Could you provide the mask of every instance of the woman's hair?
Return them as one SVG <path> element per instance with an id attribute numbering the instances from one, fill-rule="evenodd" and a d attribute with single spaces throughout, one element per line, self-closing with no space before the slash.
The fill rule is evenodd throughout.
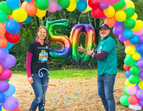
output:
<path id="1" fill-rule="evenodd" d="M 46 38 L 43 40 L 48 42 L 48 32 L 45 26 L 40 26 L 37 31 L 37 33 L 41 30 L 39 29 L 43 29 L 42 28 L 46 30 Z M 36 39 L 37 41 L 39 37 L 37 35 Z"/>

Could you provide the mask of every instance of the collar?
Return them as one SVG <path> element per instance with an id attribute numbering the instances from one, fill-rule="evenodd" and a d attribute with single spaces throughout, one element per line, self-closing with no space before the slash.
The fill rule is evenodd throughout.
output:
<path id="1" fill-rule="evenodd" d="M 103 40 L 107 38 L 108 37 L 110 36 L 108 34 L 107 36 L 103 38 L 101 36 L 101 40 Z"/>
<path id="2" fill-rule="evenodd" d="M 36 38 L 36 41 L 35 42 L 40 44 L 40 43 Z M 45 41 L 44 44 L 46 44 Z"/>

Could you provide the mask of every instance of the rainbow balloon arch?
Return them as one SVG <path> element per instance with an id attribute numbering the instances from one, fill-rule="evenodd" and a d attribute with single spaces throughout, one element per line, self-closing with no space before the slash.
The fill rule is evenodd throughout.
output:
<path id="1" fill-rule="evenodd" d="M 71 12 L 76 9 L 82 13 L 86 13 L 91 11 L 91 15 L 95 18 L 100 18 L 105 19 L 104 23 L 108 25 L 111 29 L 113 26 L 113 34 L 117 36 L 120 41 L 124 43 L 125 47 L 125 53 L 127 54 L 124 60 L 125 75 L 127 79 L 125 82 L 125 86 L 123 90 L 124 94 L 120 99 L 120 103 L 125 106 L 143 107 L 143 57 L 143 20 L 137 20 L 138 16 L 135 12 L 135 7 L 134 3 L 130 0 L 70 0 L 26 0 L 21 4 L 20 0 L 8 0 L 0 2 L 0 62 L 0 111 L 2 110 L 20 111 L 18 99 L 14 95 L 16 89 L 14 85 L 7 83 L 12 75 L 11 71 L 9 69 L 15 65 L 16 61 L 15 57 L 9 53 L 8 49 L 13 47 L 13 45 L 17 43 L 20 38 L 18 33 L 22 27 L 22 23 L 27 24 L 31 22 L 33 16 L 42 17 L 46 16 L 46 11 L 53 13 L 62 9 L 66 9 Z M 66 58 L 70 56 L 73 61 L 78 64 L 82 64 L 90 62 L 90 57 L 84 53 L 81 57 L 77 52 L 77 47 L 79 36 L 83 32 L 86 36 L 86 47 L 92 50 L 93 46 L 93 42 L 95 38 L 95 34 L 94 30 L 92 26 L 88 24 L 78 24 L 74 26 L 71 32 L 70 39 L 64 35 L 59 35 L 54 32 L 54 30 L 59 29 L 64 29 L 68 27 L 68 20 L 58 20 L 56 21 L 47 21 L 46 27 L 49 33 L 49 38 L 50 42 L 60 43 L 64 47 L 59 51 L 54 49 L 50 49 L 50 57 L 56 59 L 62 59 Z"/>

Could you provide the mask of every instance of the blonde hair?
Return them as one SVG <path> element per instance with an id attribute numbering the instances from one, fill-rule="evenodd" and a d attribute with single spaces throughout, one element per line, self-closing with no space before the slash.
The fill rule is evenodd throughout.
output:
<path id="1" fill-rule="evenodd" d="M 39 29 L 43 29 L 42 28 L 46 30 L 46 38 L 43 40 L 48 42 L 48 32 L 45 26 L 40 26 L 37 31 L 37 33 L 41 30 Z M 36 39 L 37 41 L 39 37 L 37 35 Z"/>

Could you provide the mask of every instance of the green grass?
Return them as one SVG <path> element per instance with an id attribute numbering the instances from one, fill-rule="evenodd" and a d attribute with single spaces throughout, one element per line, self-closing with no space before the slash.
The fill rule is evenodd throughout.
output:
<path id="1" fill-rule="evenodd" d="M 95 77 L 96 79 L 97 75 L 97 70 L 57 70 L 53 71 L 53 70 L 48 72 L 51 74 L 49 74 L 50 78 L 54 79 L 67 78 L 86 78 L 87 79 Z M 26 71 L 12 71 L 12 74 L 18 74 L 27 75 Z M 76 74 L 78 75 L 73 75 Z M 81 74 L 83 75 L 80 75 Z"/>

